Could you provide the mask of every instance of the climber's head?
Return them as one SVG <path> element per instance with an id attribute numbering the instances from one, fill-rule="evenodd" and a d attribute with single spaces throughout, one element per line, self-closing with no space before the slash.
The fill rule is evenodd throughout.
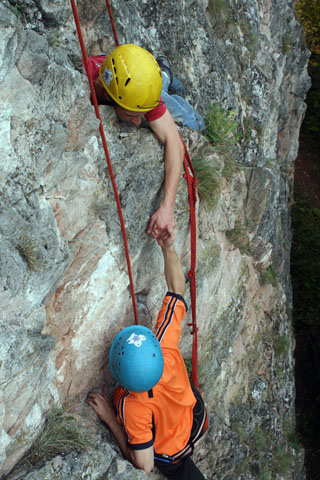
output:
<path id="1" fill-rule="evenodd" d="M 118 105 L 115 105 L 114 107 L 117 115 L 119 119 L 128 122 L 132 123 L 136 125 L 140 125 L 141 123 L 142 118 L 144 114 L 145 113 L 141 112 L 130 111 L 123 108 Z"/>
<path id="2" fill-rule="evenodd" d="M 146 50 L 134 44 L 125 44 L 117 47 L 106 59 L 102 64 L 99 71 L 99 76 L 103 86 L 112 99 L 123 109 L 130 112 L 138 112 L 142 115 L 156 107 L 159 103 L 160 96 L 162 85 L 162 74 L 158 64 L 154 57 Z"/>
<path id="3" fill-rule="evenodd" d="M 110 369 L 115 380 L 123 387 L 130 391 L 137 392 L 145 392 L 151 389 L 157 384 L 161 377 L 163 372 L 163 357 L 159 341 L 150 329 L 142 326 L 137 325 L 124 328 L 115 338 L 112 344 L 109 357 Z"/>

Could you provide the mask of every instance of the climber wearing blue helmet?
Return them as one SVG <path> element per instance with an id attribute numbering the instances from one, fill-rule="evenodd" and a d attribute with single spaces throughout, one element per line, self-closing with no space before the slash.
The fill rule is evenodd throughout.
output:
<path id="1" fill-rule="evenodd" d="M 200 394 L 190 383 L 183 358 L 178 347 L 181 331 L 181 322 L 186 315 L 187 307 L 183 297 L 185 289 L 185 278 L 180 261 L 174 249 L 173 234 L 166 239 L 157 239 L 163 253 L 168 290 L 159 313 L 154 333 L 142 326 L 133 326 L 123 329 L 115 338 L 112 344 L 109 358 L 111 373 L 119 385 L 114 393 L 114 403 L 116 411 L 104 392 L 90 392 L 86 401 L 105 423 L 114 435 L 125 457 L 136 467 L 150 473 L 155 465 L 167 478 L 181 480 L 199 480 L 205 478 L 191 460 L 190 455 L 207 428 L 208 421 L 205 407 Z"/>
<path id="2" fill-rule="evenodd" d="M 138 325 L 128 327 L 120 332 L 115 338 L 111 347 L 109 358 L 110 370 L 117 383 L 126 389 L 133 392 L 146 392 L 156 385 L 162 376 L 164 363 L 160 344 L 157 338 L 150 329 Z"/>

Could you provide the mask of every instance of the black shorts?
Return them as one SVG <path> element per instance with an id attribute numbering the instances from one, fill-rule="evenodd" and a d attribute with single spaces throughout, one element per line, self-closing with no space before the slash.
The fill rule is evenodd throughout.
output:
<path id="1" fill-rule="evenodd" d="M 158 469 L 168 478 L 174 480 L 202 480 L 205 478 L 194 464 L 190 457 L 195 447 L 207 429 L 208 423 L 208 419 L 207 414 L 203 400 L 199 392 L 192 385 L 193 392 L 197 401 L 193 409 L 193 423 L 188 443 L 183 450 L 172 456 L 155 454 L 154 462 Z"/>
<path id="2" fill-rule="evenodd" d="M 203 475 L 193 462 L 189 455 L 187 457 L 181 460 L 176 463 L 162 463 L 161 465 L 155 460 L 155 464 L 158 468 L 168 479 L 175 480 L 204 480 L 205 478 Z"/>

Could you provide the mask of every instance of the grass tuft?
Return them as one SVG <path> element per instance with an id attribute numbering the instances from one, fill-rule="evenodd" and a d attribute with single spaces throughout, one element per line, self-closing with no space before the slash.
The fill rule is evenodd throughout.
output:
<path id="1" fill-rule="evenodd" d="M 10 5 L 8 6 L 11 11 L 17 18 L 21 19 L 22 17 L 22 13 L 20 12 L 18 3 L 15 3 L 15 5 Z"/>
<path id="2" fill-rule="evenodd" d="M 285 420 L 284 425 L 284 432 L 288 442 L 295 450 L 300 450 L 302 447 L 300 443 L 299 435 L 296 431 L 295 425 L 293 421 L 288 419 L 289 420 Z"/>
<path id="3" fill-rule="evenodd" d="M 292 461 L 293 460 L 291 455 L 286 451 L 285 447 L 281 447 L 275 451 L 274 451 L 272 455 L 273 461 L 274 469 L 276 473 L 282 475 L 286 475 L 289 473 Z"/>
<path id="4" fill-rule="evenodd" d="M 49 46 L 54 47 L 61 45 L 61 43 L 60 32 L 48 32 L 47 35 L 47 39 Z"/>
<path id="5" fill-rule="evenodd" d="M 86 450 L 90 447 L 91 438 L 82 436 L 80 428 L 73 416 L 54 406 L 47 418 L 42 432 L 33 445 L 27 456 L 23 459 L 23 463 L 31 464 L 33 465 L 38 462 L 44 460 L 48 460 L 59 454 L 65 454 L 73 450 L 79 449 Z"/>
<path id="6" fill-rule="evenodd" d="M 221 178 L 219 172 L 209 160 L 198 157 L 192 160 L 193 165 L 195 170 L 198 183 L 197 188 L 199 195 L 200 199 L 206 201 L 212 208 L 216 205 L 219 195 L 220 190 Z"/>
<path id="7" fill-rule="evenodd" d="M 210 105 L 205 118 L 206 127 L 205 136 L 209 142 L 213 145 L 215 152 L 223 157 L 224 161 L 224 167 L 222 174 L 227 180 L 231 179 L 237 171 L 238 167 L 235 160 L 237 152 L 236 151 L 236 146 L 242 135 L 238 131 L 238 124 L 235 119 L 235 111 L 231 110 L 228 112 L 223 108 L 213 103 Z"/>
<path id="8" fill-rule="evenodd" d="M 277 356 L 278 357 L 282 356 L 288 352 L 290 345 L 290 340 L 287 336 L 283 335 L 282 336 L 276 337 L 273 344 L 276 357 Z"/>
<path id="9" fill-rule="evenodd" d="M 228 112 L 223 108 L 214 103 L 210 105 L 205 118 L 206 128 L 205 135 L 208 141 L 214 145 L 219 153 L 230 153 L 234 148 L 241 136 L 237 133 L 238 123 L 234 120 L 235 116 L 235 111 L 231 110 Z"/>
<path id="10" fill-rule="evenodd" d="M 230 230 L 229 229 L 226 233 L 227 238 L 233 245 L 239 249 L 242 254 L 243 254 L 251 255 L 251 253 L 249 241 L 246 231 L 245 227 L 242 225 L 240 221 L 236 221 L 234 229 Z"/>
<path id="11" fill-rule="evenodd" d="M 27 235 L 23 233 L 19 239 L 17 248 L 21 256 L 26 262 L 30 270 L 33 271 L 41 270 L 43 268 L 43 264 L 42 260 L 38 256 L 39 248 L 38 244 Z"/>
<path id="12" fill-rule="evenodd" d="M 277 277 L 276 273 L 273 268 L 272 265 L 271 265 L 266 268 L 267 269 L 262 269 L 260 272 L 260 284 L 263 286 L 269 285 L 269 284 L 273 286 L 273 287 L 277 287 Z"/>

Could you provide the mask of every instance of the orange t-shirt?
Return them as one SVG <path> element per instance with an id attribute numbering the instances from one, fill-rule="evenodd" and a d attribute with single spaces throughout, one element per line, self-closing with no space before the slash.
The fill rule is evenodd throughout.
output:
<path id="1" fill-rule="evenodd" d="M 136 450 L 144 449 L 153 445 L 156 453 L 171 456 L 183 449 L 189 440 L 193 421 L 193 408 L 196 402 L 190 383 L 183 358 L 178 347 L 181 330 L 181 321 L 185 317 L 187 306 L 182 296 L 168 291 L 158 316 L 156 327 L 154 332 L 160 343 L 164 360 L 164 367 L 163 374 L 160 380 L 152 390 L 152 398 L 149 392 L 138 393 L 127 391 L 120 386 L 116 389 L 114 400 L 118 415 L 118 421 L 124 428 L 127 434 L 127 441 L 130 448 Z"/>

